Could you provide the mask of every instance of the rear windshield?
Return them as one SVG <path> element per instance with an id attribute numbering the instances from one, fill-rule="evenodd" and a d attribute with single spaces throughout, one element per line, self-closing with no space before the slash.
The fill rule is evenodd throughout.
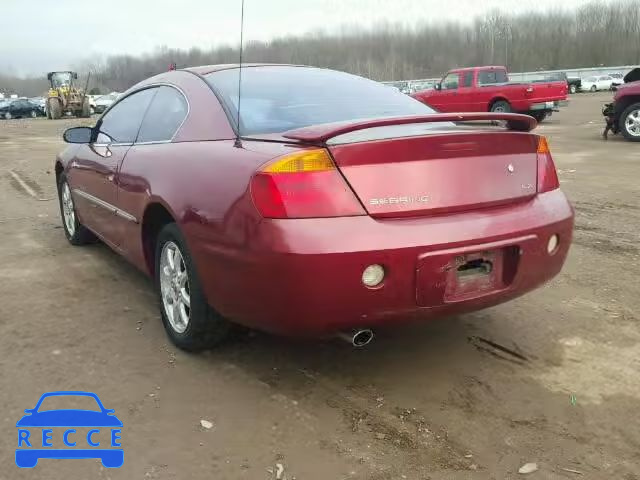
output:
<path id="1" fill-rule="evenodd" d="M 259 67 L 242 67 L 240 135 L 276 133 L 316 124 L 373 118 L 427 114 L 434 113 L 432 109 L 418 101 L 387 86 L 364 78 L 341 72 L 317 68 L 280 66 L 263 66 Z M 237 122 L 238 86 L 238 68 L 210 73 L 206 80 L 219 91 L 234 122 Z"/>

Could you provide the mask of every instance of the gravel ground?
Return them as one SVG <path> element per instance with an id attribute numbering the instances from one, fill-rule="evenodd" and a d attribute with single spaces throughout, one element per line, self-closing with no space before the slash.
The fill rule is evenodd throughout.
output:
<path id="1" fill-rule="evenodd" d="M 177 350 L 165 338 L 150 282 L 102 244 L 77 249 L 68 244 L 61 229 L 52 169 L 55 152 L 62 148 L 61 131 L 81 120 L 0 120 L 0 420 L 0 479 L 86 478 L 193 479 L 506 479 L 520 477 L 518 470 L 524 463 L 537 462 L 538 470 L 525 477 L 535 479 L 638 479 L 640 463 L 640 346 L 639 317 L 640 145 L 614 138 L 603 142 L 600 106 L 611 97 L 610 93 L 574 95 L 570 106 L 538 128 L 549 137 L 563 188 L 577 209 L 575 240 L 565 269 L 551 284 L 516 301 L 476 313 L 379 333 L 369 348 L 355 351 L 342 341 L 296 341 L 253 333 L 244 335 L 216 350 L 194 356 Z M 48 390 L 95 391 L 123 422 L 124 467 L 105 470 L 97 460 L 42 460 L 34 470 L 18 470 L 13 461 L 18 438 L 15 423 Z M 201 419 L 212 423 L 211 429 L 201 427 Z"/>

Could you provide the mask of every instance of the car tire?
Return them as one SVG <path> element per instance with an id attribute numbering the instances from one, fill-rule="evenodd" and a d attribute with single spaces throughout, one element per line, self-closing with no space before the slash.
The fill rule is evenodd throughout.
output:
<path id="1" fill-rule="evenodd" d="M 594 85 L 593 84 L 590 88 L 590 92 L 594 93 L 597 92 L 597 87 Z"/>
<path id="2" fill-rule="evenodd" d="M 10 112 L 6 112 L 4 116 L 5 119 L 7 120 L 11 120 L 13 117 L 11 113 Z"/>
<path id="3" fill-rule="evenodd" d="M 48 105 L 48 109 L 50 116 L 48 117 L 54 120 L 62 117 L 62 108 L 61 101 L 54 97 L 49 99 Z"/>
<path id="4" fill-rule="evenodd" d="M 89 118 L 91 115 L 91 108 L 89 98 L 85 98 L 82 107 L 81 111 L 79 116 L 83 118 Z"/>
<path id="5" fill-rule="evenodd" d="M 619 128 L 626 139 L 635 142 L 640 142 L 640 102 L 629 106 L 625 109 L 620 117 L 619 124 Z"/>
<path id="6" fill-rule="evenodd" d="M 214 310 L 208 303 L 198 276 L 196 267 L 181 231 L 175 223 L 169 223 L 162 228 L 155 243 L 155 285 L 164 326 L 171 341 L 178 347 L 187 351 L 197 351 L 211 348 L 225 339 L 231 330 L 231 323 Z"/>
<path id="7" fill-rule="evenodd" d="M 78 246 L 93 243 L 97 240 L 96 236 L 88 229 L 80 223 L 75 206 L 69 185 L 64 174 L 59 176 L 58 189 L 59 204 L 62 224 L 67 240 L 73 245 Z"/>
<path id="8" fill-rule="evenodd" d="M 36 111 L 34 110 L 33 109 L 30 113 L 31 118 L 37 118 L 38 115 Z"/>
<path id="9" fill-rule="evenodd" d="M 509 113 L 512 111 L 511 106 L 509 102 L 502 100 L 500 100 L 493 103 L 490 109 L 490 112 L 499 113 Z"/>
<path id="10" fill-rule="evenodd" d="M 543 111 L 535 111 L 528 114 L 533 117 L 538 123 L 541 123 L 548 116 L 547 112 Z"/>
<path id="11" fill-rule="evenodd" d="M 571 94 L 575 94 L 577 92 L 577 88 L 575 84 L 573 84 L 569 86 L 569 91 Z"/>

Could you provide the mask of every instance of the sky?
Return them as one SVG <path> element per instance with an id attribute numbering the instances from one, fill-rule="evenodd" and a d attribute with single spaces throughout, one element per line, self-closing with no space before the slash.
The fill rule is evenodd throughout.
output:
<path id="1" fill-rule="evenodd" d="M 15 75 L 39 75 L 51 70 L 71 69 L 80 62 L 111 54 L 139 54 L 152 51 L 159 46 L 187 49 L 196 46 L 204 49 L 223 44 L 238 44 L 241 0 L 112 0 L 96 2 L 89 0 L 0 0 L 0 72 Z M 585 0 L 452 0 L 245 0 L 244 40 L 263 40 L 290 35 L 300 35 L 321 29 L 326 31 L 337 30 L 344 25 L 355 25 L 366 28 L 385 21 L 409 24 L 458 20 L 465 21 L 494 8 L 513 13 L 529 10 L 544 10 L 557 7 L 572 8 Z"/>

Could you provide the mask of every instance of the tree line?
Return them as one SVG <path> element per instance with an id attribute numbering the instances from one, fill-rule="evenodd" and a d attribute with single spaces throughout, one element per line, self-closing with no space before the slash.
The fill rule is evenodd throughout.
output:
<path id="1" fill-rule="evenodd" d="M 632 64 L 640 64 L 640 0 L 616 0 L 609 2 L 593 0 L 574 9 L 557 9 L 510 14 L 502 10 L 494 10 L 465 23 L 460 22 L 418 23 L 413 25 L 381 24 L 371 28 L 345 28 L 331 33 L 317 32 L 301 36 L 289 36 L 266 41 L 249 41 L 244 44 L 243 61 L 303 64 L 338 69 L 382 81 L 437 77 L 449 69 L 457 67 L 492 64 L 506 65 L 511 72 Z M 222 46 L 210 49 L 194 48 L 183 50 L 163 46 L 148 54 L 140 56 L 118 55 L 108 57 L 103 60 L 78 66 L 78 70 L 92 73 L 92 85 L 104 91 L 122 91 L 141 80 L 168 69 L 173 62 L 179 68 L 204 64 L 237 63 L 240 49 L 236 46 Z M 47 83 L 34 79 L 13 79 L 0 76 L 0 89 L 20 83 L 19 91 L 41 94 Z"/>

